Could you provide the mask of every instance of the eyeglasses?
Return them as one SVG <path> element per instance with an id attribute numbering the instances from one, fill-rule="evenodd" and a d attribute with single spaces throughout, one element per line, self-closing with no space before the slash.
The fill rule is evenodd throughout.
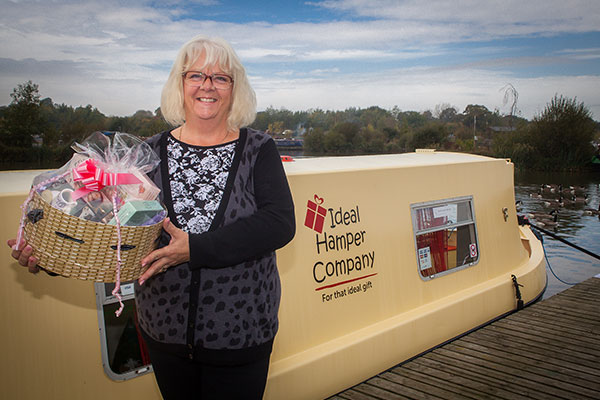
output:
<path id="1" fill-rule="evenodd" d="M 182 74 L 184 81 L 190 86 L 194 87 L 198 87 L 203 85 L 208 78 L 216 89 L 226 89 L 230 88 L 233 83 L 233 78 L 228 75 L 224 74 L 214 74 L 208 75 L 202 72 L 194 71 L 189 71 Z"/>

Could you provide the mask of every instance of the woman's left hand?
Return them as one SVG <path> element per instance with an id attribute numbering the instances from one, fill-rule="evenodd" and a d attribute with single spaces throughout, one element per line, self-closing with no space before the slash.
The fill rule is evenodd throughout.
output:
<path id="1" fill-rule="evenodd" d="M 165 271 L 167 268 L 189 261 L 190 257 L 189 244 L 189 234 L 173 225 L 167 217 L 163 223 L 163 228 L 171 237 L 169 245 L 153 251 L 141 260 L 142 267 L 147 268 L 138 280 L 139 284 L 142 285 L 149 278 L 154 275 Z"/>

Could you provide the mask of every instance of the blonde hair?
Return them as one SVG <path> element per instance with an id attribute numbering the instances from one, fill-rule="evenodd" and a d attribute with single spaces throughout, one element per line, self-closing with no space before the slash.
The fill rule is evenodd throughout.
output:
<path id="1" fill-rule="evenodd" d="M 245 69 L 232 47 L 224 40 L 220 38 L 209 38 L 202 36 L 196 36 L 185 44 L 180 49 L 167 80 L 162 90 L 161 103 L 161 113 L 167 122 L 175 126 L 183 124 L 185 120 L 185 116 L 183 92 L 183 79 L 182 74 L 203 55 L 205 56 L 205 64 L 202 68 L 209 66 L 218 66 L 226 73 L 232 76 L 234 81 L 232 91 L 232 102 L 227 121 L 228 129 L 237 130 L 252 123 L 256 116 L 256 98 L 255 93 L 249 83 Z"/>

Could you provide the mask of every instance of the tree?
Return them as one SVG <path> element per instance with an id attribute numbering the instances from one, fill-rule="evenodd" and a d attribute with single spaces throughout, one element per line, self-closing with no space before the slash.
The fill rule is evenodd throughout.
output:
<path id="1" fill-rule="evenodd" d="M 316 128 L 310 130 L 305 134 L 304 141 L 304 149 L 306 154 L 319 155 L 325 153 L 325 135 L 322 128 Z"/>
<path id="2" fill-rule="evenodd" d="M 0 128 L 0 133 L 5 145 L 22 148 L 27 148 L 32 146 L 32 139 L 34 135 L 43 135 L 44 131 L 44 124 L 41 114 L 39 89 L 38 85 L 29 80 L 28 82 L 18 85 L 11 94 L 12 102 L 5 111 Z"/>
<path id="3" fill-rule="evenodd" d="M 325 142 L 327 148 L 335 151 L 339 154 L 350 154 L 357 153 L 361 148 L 361 137 L 359 136 L 360 128 L 358 124 L 350 122 L 344 122 L 334 126 L 326 135 Z"/>
<path id="4" fill-rule="evenodd" d="M 378 154 L 383 153 L 387 150 L 385 144 L 387 139 L 387 135 L 381 131 L 376 129 L 370 124 L 361 130 L 358 140 L 356 142 L 356 149 L 359 153 L 366 154 Z"/>
<path id="5" fill-rule="evenodd" d="M 45 98 L 40 101 L 40 110 L 41 118 L 44 122 L 43 143 L 44 146 L 55 147 L 58 143 L 60 133 L 56 121 L 56 117 L 55 108 L 51 98 Z"/>
<path id="6" fill-rule="evenodd" d="M 431 122 L 415 131 L 410 144 L 411 149 L 424 148 L 432 148 L 439 149 L 446 139 L 447 135 L 446 129 L 444 125 L 439 123 Z"/>
<path id="7" fill-rule="evenodd" d="M 581 102 L 561 96 L 555 95 L 541 115 L 535 117 L 528 132 L 529 143 L 535 150 L 535 157 L 532 161 L 534 167 L 546 169 L 568 169 L 581 167 L 589 163 L 594 153 L 592 142 L 596 129 L 596 125 L 592 118 L 589 109 Z"/>
<path id="8" fill-rule="evenodd" d="M 473 128 L 475 132 L 478 128 L 480 130 L 488 124 L 488 119 L 491 113 L 486 107 L 482 105 L 471 104 L 467 105 L 463 113 L 464 117 L 463 123 L 465 126 Z"/>
<path id="9" fill-rule="evenodd" d="M 111 117 L 107 126 L 109 131 L 115 131 L 124 132 L 137 135 L 143 137 L 148 137 L 162 131 L 167 130 L 169 126 L 163 118 L 159 108 L 154 113 L 146 110 L 138 110 L 132 117 Z"/>
<path id="10" fill-rule="evenodd" d="M 283 121 L 274 121 L 270 123 L 269 122 L 267 132 L 272 135 L 277 135 L 281 134 L 284 130 L 284 125 Z"/>
<path id="11" fill-rule="evenodd" d="M 389 118 L 393 119 L 388 111 L 376 106 L 374 106 L 364 110 L 360 113 L 360 121 L 364 127 L 365 126 L 371 125 L 374 127 L 378 127 L 387 122 Z"/>
<path id="12" fill-rule="evenodd" d="M 451 106 L 445 108 L 440 111 L 438 115 L 438 119 L 443 122 L 452 122 L 456 120 L 458 113 L 456 108 Z"/>
<path id="13" fill-rule="evenodd" d="M 74 109 L 71 107 L 62 105 L 64 114 L 62 119 L 61 134 L 61 139 L 64 144 L 70 144 L 74 141 L 81 141 L 91 134 L 92 132 L 106 130 L 108 126 L 108 118 L 96 108 L 89 104 L 85 107 L 78 107 Z"/>
<path id="14" fill-rule="evenodd" d="M 413 111 L 407 111 L 399 114 L 399 118 L 403 126 L 406 126 L 414 129 L 419 128 L 423 126 L 427 123 L 427 118 L 423 114 Z"/>

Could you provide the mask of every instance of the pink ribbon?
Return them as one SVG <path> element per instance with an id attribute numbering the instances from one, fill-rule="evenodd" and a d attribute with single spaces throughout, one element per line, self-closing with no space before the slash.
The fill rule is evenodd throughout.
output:
<path id="1" fill-rule="evenodd" d="M 72 171 L 73 179 L 76 182 L 81 182 L 84 186 L 76 190 L 72 194 L 72 199 L 76 200 L 91 192 L 99 191 L 104 187 L 109 186 L 141 183 L 141 181 L 131 173 L 115 173 L 107 172 L 98 166 L 96 160 L 92 159 L 88 159 L 81 163 Z"/>
<path id="2" fill-rule="evenodd" d="M 118 199 L 115 193 L 112 198 L 114 216 L 116 221 L 117 237 L 117 253 L 116 276 L 116 283 L 114 288 L 111 294 L 118 299 L 120 307 L 115 312 L 116 317 L 120 316 L 124 308 L 124 305 L 122 301 L 122 297 L 120 294 L 121 280 L 120 276 L 121 276 L 122 259 L 121 258 L 121 246 L 122 242 L 121 227 L 120 220 L 118 216 Z"/>

